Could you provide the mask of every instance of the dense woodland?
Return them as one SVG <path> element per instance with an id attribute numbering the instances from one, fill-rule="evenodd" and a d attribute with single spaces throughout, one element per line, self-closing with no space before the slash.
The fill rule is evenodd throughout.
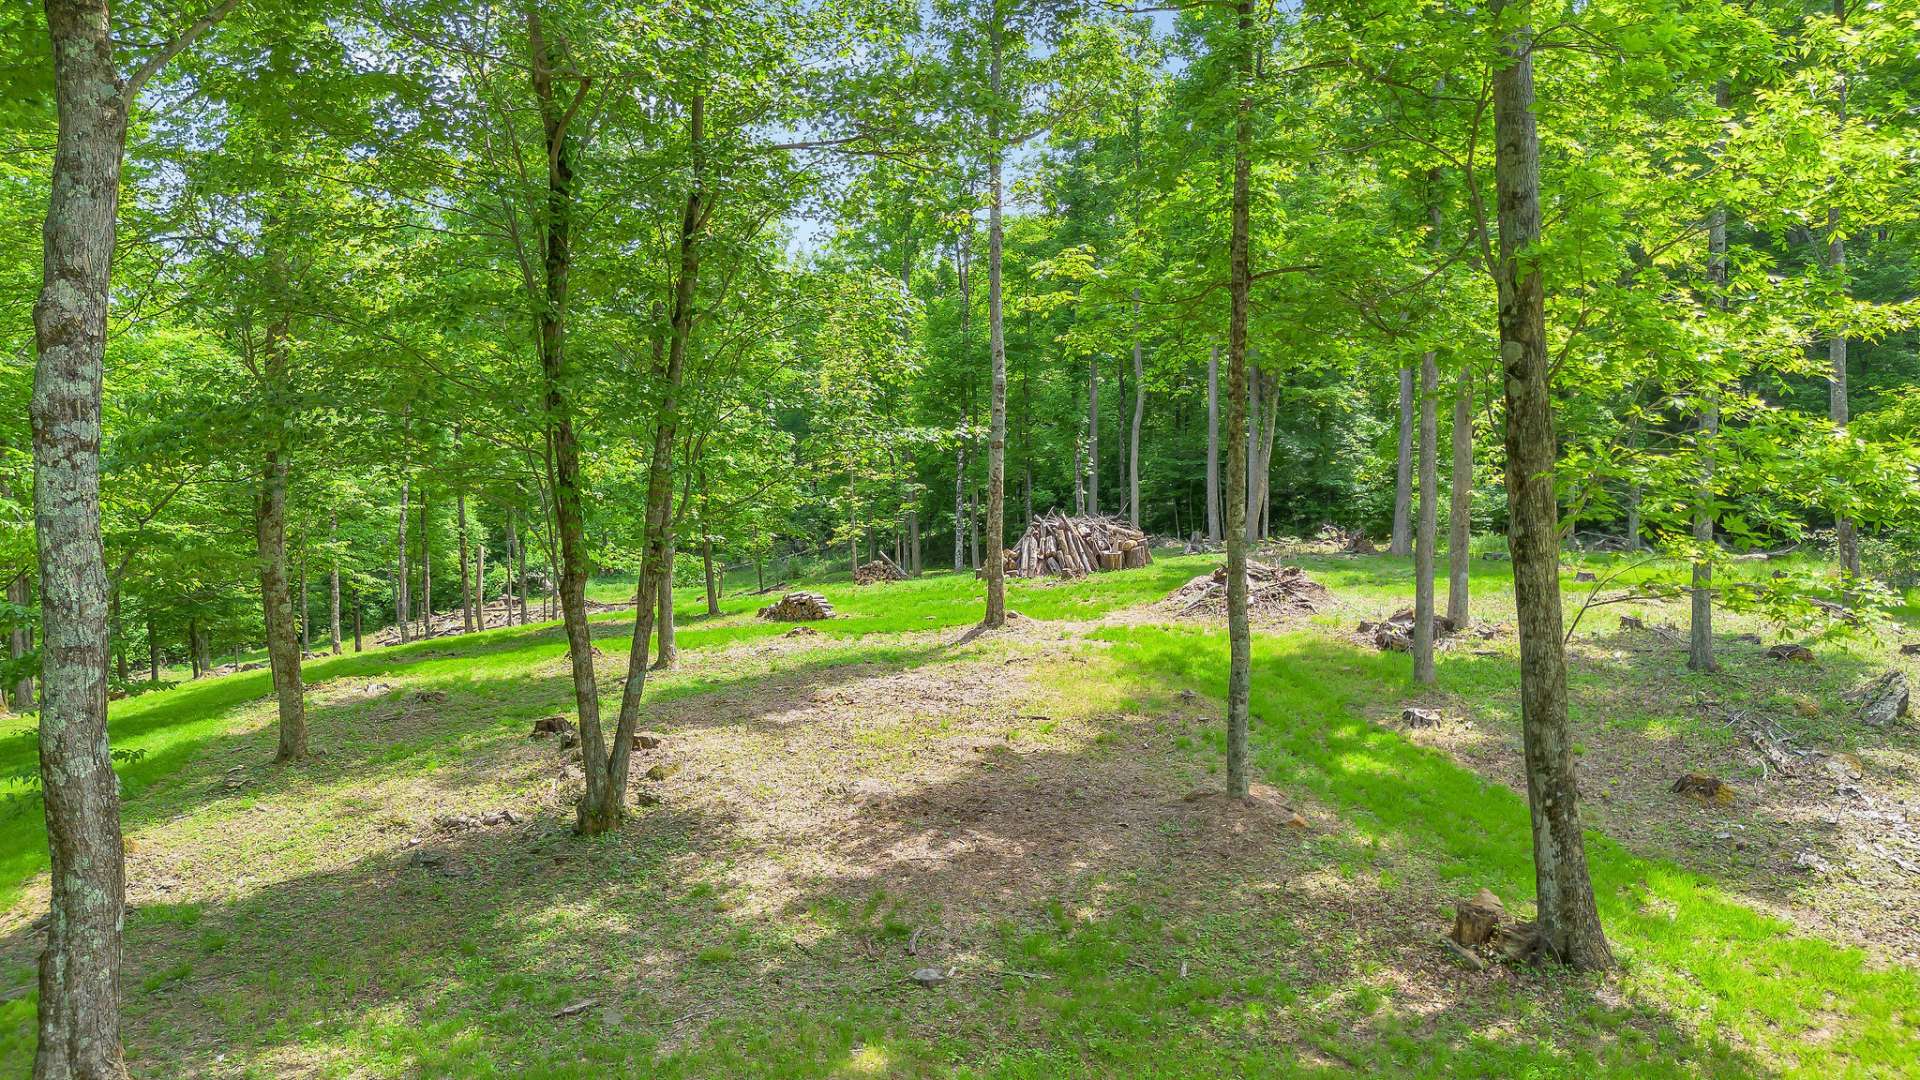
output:
<path id="1" fill-rule="evenodd" d="M 1170 543 L 1226 552 L 1231 675 L 1225 687 L 1225 790 L 1249 792 L 1247 552 L 1272 537 L 1362 536 L 1414 561 L 1413 679 L 1434 682 L 1436 622 L 1465 625 L 1472 554 L 1511 554 L 1542 951 L 1578 969 L 1613 964 L 1588 879 L 1570 740 L 1560 562 L 1566 547 L 1630 552 L 1637 594 L 1688 602 L 1688 667 L 1716 669 L 1715 614 L 1755 615 L 1803 632 L 1872 636 L 1911 607 L 1920 567 L 1920 8 L 1913 2 L 1498 1 L 1487 5 L 1199 0 L 1137 5 L 1049 0 L 688 0 L 672 3 L 206 0 L 195 4 L 52 0 L 0 12 L 0 470 L 9 706 L 38 712 L 54 911 L 39 986 L 39 1077 L 119 1076 L 120 845 L 106 703 L 265 661 L 277 701 L 277 760 L 297 768 L 311 750 L 301 658 L 556 619 L 567 635 L 583 764 L 575 828 L 611 832 L 630 816 L 631 745 L 649 717 L 648 672 L 674 664 L 674 584 L 697 587 L 715 617 L 725 592 L 891 559 L 909 575 L 978 571 L 987 629 L 1007 620 L 1004 554 L 1038 513 L 1106 514 Z M 623 580 L 634 613 L 627 665 L 592 646 L 590 580 Z M 1816 557 L 1725 586 L 1741 560 L 1790 549 Z"/>

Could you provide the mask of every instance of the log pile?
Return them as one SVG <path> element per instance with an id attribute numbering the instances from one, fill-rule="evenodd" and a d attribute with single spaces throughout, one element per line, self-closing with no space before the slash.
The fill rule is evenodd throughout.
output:
<path id="1" fill-rule="evenodd" d="M 906 580 L 907 576 L 893 560 L 883 554 L 873 560 L 856 568 L 853 575 L 854 582 L 860 586 Z"/>
<path id="2" fill-rule="evenodd" d="M 1073 517 L 1057 511 L 1036 516 L 1019 542 L 1006 551 L 1006 572 L 1015 577 L 1079 576 L 1097 572 L 1147 566 L 1151 561 L 1150 546 L 1144 533 L 1116 519 L 1099 516 Z"/>
<path id="3" fill-rule="evenodd" d="M 1297 567 L 1248 563 L 1248 604 L 1250 615 L 1276 617 L 1311 615 L 1330 599 L 1330 592 Z M 1227 570 L 1223 564 L 1211 573 L 1194 578 L 1171 595 L 1169 601 L 1179 615 L 1209 615 L 1225 617 Z"/>
<path id="4" fill-rule="evenodd" d="M 830 618 L 833 614 L 832 604 L 822 594 L 807 592 L 786 593 L 779 601 L 759 609 L 758 617 L 771 621 L 812 621 Z"/>

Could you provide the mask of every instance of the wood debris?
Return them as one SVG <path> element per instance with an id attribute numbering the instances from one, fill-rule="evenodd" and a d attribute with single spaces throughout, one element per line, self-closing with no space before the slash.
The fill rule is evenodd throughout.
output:
<path id="1" fill-rule="evenodd" d="M 1099 572 L 1147 566 L 1152 560 L 1146 534 L 1119 520 L 1102 516 L 1072 517 L 1057 511 L 1036 516 L 1019 542 L 1006 551 L 1006 572 L 1015 577 L 1064 576 L 1073 577 Z"/>
<path id="2" fill-rule="evenodd" d="M 869 585 L 906 580 L 907 575 L 896 563 L 882 553 L 876 558 L 856 568 L 853 575 L 854 583 L 860 585 Z"/>
<path id="3" fill-rule="evenodd" d="M 779 601 L 761 608 L 757 614 L 760 618 L 772 621 L 811 621 L 831 618 L 834 613 L 832 605 L 823 594 L 809 592 L 795 592 L 784 595 Z"/>
<path id="4" fill-rule="evenodd" d="M 1328 589 L 1313 580 L 1299 567 L 1269 565 L 1249 562 L 1247 568 L 1249 613 L 1263 617 L 1311 615 L 1331 599 Z M 1196 577 L 1169 596 L 1168 602 L 1176 606 L 1178 615 L 1210 615 L 1224 617 L 1226 611 L 1227 569 L 1223 564 L 1210 573 Z"/>
<path id="5" fill-rule="evenodd" d="M 1843 700 L 1860 706 L 1859 717 L 1861 722 L 1873 727 L 1886 727 L 1907 716 L 1910 708 L 1910 687 L 1905 674 L 1899 671 L 1889 671 L 1870 683 L 1843 695 Z"/>
<path id="6" fill-rule="evenodd" d="M 1361 634 L 1370 637 L 1375 647 L 1383 651 L 1411 652 L 1415 617 L 1414 609 L 1408 608 L 1398 612 L 1382 622 L 1362 621 L 1357 628 Z M 1452 620 L 1436 612 L 1433 622 L 1436 640 L 1452 635 L 1458 630 Z"/>

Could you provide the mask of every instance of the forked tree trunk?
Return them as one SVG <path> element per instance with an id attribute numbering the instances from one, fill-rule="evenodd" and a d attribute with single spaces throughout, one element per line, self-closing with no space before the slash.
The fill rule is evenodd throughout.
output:
<path id="1" fill-rule="evenodd" d="M 573 423 L 573 407 L 567 396 L 570 385 L 566 339 L 574 212 L 572 112 L 557 95 L 553 78 L 569 64 L 562 43 L 545 40 L 536 7 L 527 11 L 532 82 L 542 122 L 547 165 L 542 274 L 544 295 L 538 309 L 539 353 L 542 366 L 545 414 L 552 463 L 553 517 L 558 544 L 558 596 L 568 648 L 576 708 L 584 744 L 598 754 L 600 743 L 599 694 L 594 671 L 594 653 L 584 605 L 590 557 L 586 547 L 579 442 Z M 587 763 L 588 799 L 599 797 L 596 763 Z"/>
<path id="2" fill-rule="evenodd" d="M 1539 931 L 1547 953 L 1578 969 L 1611 967 L 1612 959 L 1598 916 L 1585 853 L 1568 709 L 1559 573 L 1559 537 L 1554 471 L 1557 450 L 1544 321 L 1544 286 L 1538 265 L 1520 261 L 1540 239 L 1538 140 L 1534 119 L 1530 29 L 1523 24 L 1509 39 L 1493 79 L 1496 138 L 1496 183 L 1499 229 L 1499 323 L 1506 402 L 1507 486 L 1520 653 L 1523 743 L 1533 840 Z"/>
<path id="3" fill-rule="evenodd" d="M 1005 149 L 1000 145 L 1000 108 L 1003 35 L 1001 6 L 991 5 L 989 32 L 989 73 L 991 94 L 996 107 L 988 113 L 990 210 L 989 215 L 989 328 L 991 363 L 991 399 L 985 532 L 986 606 L 981 626 L 994 629 L 1003 626 L 1006 620 L 1004 537 L 1007 421 L 1007 382 L 1002 290 L 1003 232 L 1002 161 Z"/>
<path id="4" fill-rule="evenodd" d="M 1395 496 L 1389 554 L 1406 557 L 1411 552 L 1412 461 L 1414 417 L 1414 374 L 1411 366 L 1403 365 L 1399 368 L 1398 429 Z"/>
<path id="5" fill-rule="evenodd" d="M 1220 432 L 1219 427 L 1218 374 L 1219 346 L 1210 346 L 1208 365 L 1207 402 L 1208 420 L 1206 474 L 1207 535 L 1209 541 L 1218 542 L 1223 538 L 1222 528 L 1221 483 L 1219 453 Z"/>
<path id="6" fill-rule="evenodd" d="M 1473 475 L 1473 398 L 1470 368 L 1463 364 L 1459 377 L 1453 406 L 1452 465 L 1449 518 L 1449 582 L 1447 617 L 1456 630 L 1465 628 L 1471 622 L 1469 585 Z"/>
<path id="7" fill-rule="evenodd" d="M 43 248 L 43 284 L 33 313 L 37 356 L 30 410 L 33 437 L 35 536 L 42 591 L 43 697 L 39 727 L 40 762 L 50 865 L 50 909 L 39 974 L 39 1024 L 34 1076 L 45 1080 L 126 1075 L 117 1022 L 125 879 L 117 781 L 111 761 L 106 724 L 107 585 L 99 522 L 99 465 L 102 375 L 120 172 L 127 113 L 104 0 L 47 0 L 46 19 L 53 50 L 58 131 Z"/>
<path id="8" fill-rule="evenodd" d="M 1235 115 L 1230 244 L 1230 310 L 1228 352 L 1227 474 L 1225 480 L 1225 540 L 1227 556 L 1227 599 L 1230 652 L 1227 711 L 1226 782 L 1228 797 L 1245 800 L 1250 794 L 1249 752 L 1250 642 L 1245 525 L 1247 514 L 1247 416 L 1248 384 L 1247 341 L 1250 283 L 1250 158 L 1254 64 L 1252 33 L 1252 0 L 1238 0 L 1237 13 L 1236 71 L 1239 93 Z"/>
<path id="9" fill-rule="evenodd" d="M 588 835 L 616 829 L 623 819 L 633 736 L 637 728 L 647 669 L 646 660 L 656 609 L 644 599 L 663 586 L 671 587 L 672 497 L 671 457 L 677 431 L 679 392 L 693 330 L 695 291 L 700 263 L 699 235 L 713 209 L 704 187 L 705 166 L 704 95 L 696 95 L 689 104 L 689 137 L 693 178 L 679 233 L 680 260 L 670 321 L 670 342 L 659 384 L 662 388 L 649 467 L 648 499 L 643 535 L 643 556 L 634 629 L 616 729 L 610 746 L 597 725 L 582 734 L 587 789 L 579 804 L 577 830 Z"/>
<path id="10" fill-rule="evenodd" d="M 1419 685 L 1430 686 L 1435 682 L 1435 639 L 1437 511 L 1438 501 L 1437 418 L 1438 375 L 1436 352 L 1428 350 L 1421 357 L 1421 383 L 1418 402 L 1419 474 L 1419 503 L 1415 550 L 1415 616 L 1412 639 L 1414 679 Z"/>

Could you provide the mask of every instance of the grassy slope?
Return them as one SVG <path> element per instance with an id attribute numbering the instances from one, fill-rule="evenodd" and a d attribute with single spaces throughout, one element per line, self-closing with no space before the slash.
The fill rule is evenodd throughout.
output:
<path id="1" fill-rule="evenodd" d="M 668 1051 L 656 1033 L 527 1031 L 523 1019 L 564 1003 L 545 980 L 539 910 L 486 911 L 490 926 L 447 894 L 444 938 L 422 941 L 418 923 L 377 972 L 322 949 L 297 957 L 301 969 L 254 971 L 255 989 L 225 1002 L 218 1018 L 239 1041 L 324 1049 L 323 1074 L 590 1075 L 641 1059 L 659 1075 L 824 1075 L 968 1073 L 994 1076 L 1295 1074 L 1338 1065 L 1408 1074 L 1591 1075 L 1895 1074 L 1911 1063 L 1920 999 L 1913 971 L 1875 968 L 1857 952 L 1789 934 L 1706 879 L 1595 838 L 1595 880 L 1625 971 L 1610 985 L 1554 977 L 1505 989 L 1461 1016 L 1417 1019 L 1395 1012 L 1361 961 L 1334 978 L 1291 978 L 1246 954 L 1214 976 L 1175 980 L 1156 974 L 1171 935 L 1234 955 L 1247 937 L 1284 942 L 1307 931 L 1177 921 L 1141 902 L 1097 916 L 1010 925 L 1003 946 L 1007 965 L 1054 976 L 1043 985 L 1007 979 L 991 1016 L 956 1014 L 950 1032 L 931 1037 L 886 997 L 861 992 L 785 1009 L 776 991 L 764 1016 L 725 1019 L 703 1038 Z M 1305 632 L 1261 639 L 1255 653 L 1256 758 L 1268 779 L 1338 810 L 1351 829 L 1316 853 L 1356 886 L 1391 892 L 1409 874 L 1525 897 L 1531 884 L 1524 805 L 1517 796 L 1365 719 L 1407 693 L 1405 662 Z M 337 793 L 368 772 L 435 777 L 525 729 L 525 718 L 565 706 L 566 684 L 549 673 L 563 648 L 553 629 L 507 630 L 310 663 L 309 680 L 387 675 L 473 697 L 472 722 L 404 738 L 332 728 L 360 715 L 328 706 L 316 709 L 316 739 L 337 753 L 313 771 L 309 843 L 323 844 Z M 231 761 L 249 762 L 263 718 L 264 671 L 190 685 L 115 706 L 114 744 L 147 752 L 123 769 L 129 832 L 201 816 L 209 833 L 230 829 L 247 807 L 212 809 L 201 783 Z M 912 665 L 928 659 L 887 635 L 965 625 L 978 617 L 977 582 L 943 575 L 877 590 L 825 587 L 845 616 L 820 628 L 843 641 L 811 663 Z M 1174 686 L 1214 693 L 1224 684 L 1224 640 L 1217 632 L 1137 625 L 1099 631 L 1101 689 L 1074 688 L 1111 704 L 1162 701 Z M 1066 586 L 1014 586 L 1011 607 L 1037 620 L 1082 619 L 1160 597 L 1199 569 L 1204 560 L 1178 559 Z M 272 893 L 239 897 L 216 931 L 200 904 L 143 908 L 130 921 L 130 938 L 187 934 L 208 957 L 299 916 L 275 909 Z M 0 818 L 0 903 L 11 904 L 44 864 L 37 799 L 20 798 Z M 667 869 L 673 853 L 641 845 L 628 866 L 637 914 L 674 919 L 711 893 Z M 782 632 L 740 617 L 758 598 L 728 598 L 722 619 L 685 618 L 699 601 L 683 595 L 681 647 L 706 649 Z M 1403 594 L 1404 563 L 1331 559 L 1315 568 L 1343 597 L 1381 601 Z M 1512 662 L 1453 655 L 1440 664 L 1446 691 L 1479 699 L 1511 696 Z M 0 1006 L 0 1063 L 23 1064 L 31 1046 L 32 996 Z M 192 966 L 148 972 L 129 988 L 129 1014 L 144 1018 Z M 371 980 L 430 1002 L 411 1012 L 356 1007 L 353 985 Z M 662 683 L 665 696 L 724 692 L 758 673 L 724 672 Z M 1276 1051 L 1260 1034 L 1284 1017 L 1309 1046 Z M 1219 733 L 1209 728 L 1187 746 L 1202 768 L 1217 762 Z M 772 931 L 743 921 L 710 963 Z M 625 652 L 624 617 L 605 618 L 603 653 Z M 8 740 L 0 770 L 30 765 L 30 744 Z M 1483 605 L 1504 568 L 1476 567 Z M 247 999 L 277 995 L 284 1014 L 259 1015 Z M 764 990 L 722 982 L 725 993 L 751 996 Z M 516 950 L 502 952 L 489 936 L 511 937 Z"/>

